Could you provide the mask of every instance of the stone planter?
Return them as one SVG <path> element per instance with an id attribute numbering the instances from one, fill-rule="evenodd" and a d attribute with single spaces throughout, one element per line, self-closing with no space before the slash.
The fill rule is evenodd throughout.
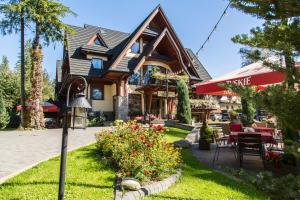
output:
<path id="1" fill-rule="evenodd" d="M 149 195 L 155 194 L 166 190 L 172 185 L 176 183 L 179 179 L 181 175 L 181 170 L 178 170 L 176 174 L 174 174 L 167 178 L 161 181 L 149 184 L 150 185 L 141 186 L 143 187 L 136 191 L 128 191 L 124 193 L 123 192 L 121 188 L 121 179 L 119 178 L 116 179 L 116 184 L 115 191 L 114 200 L 137 200 Z"/>
<path id="2" fill-rule="evenodd" d="M 206 141 L 208 140 L 200 139 L 199 142 L 199 150 L 210 150 L 210 142 Z"/>

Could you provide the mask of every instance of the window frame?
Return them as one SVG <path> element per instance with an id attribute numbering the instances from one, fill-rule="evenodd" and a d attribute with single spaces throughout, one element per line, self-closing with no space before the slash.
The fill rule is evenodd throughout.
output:
<path id="1" fill-rule="evenodd" d="M 100 58 L 92 58 L 91 61 L 91 67 L 96 70 L 103 70 L 104 68 L 104 60 Z M 101 61 L 101 68 L 98 68 L 94 67 L 94 65 L 93 61 L 95 61 L 96 60 Z"/>
<path id="2" fill-rule="evenodd" d="M 133 43 L 130 49 L 131 51 L 131 53 L 139 54 L 140 53 L 141 45 L 140 47 L 140 42 L 137 41 Z M 137 52 L 133 51 L 133 47 L 136 45 L 138 47 Z"/>
<path id="3" fill-rule="evenodd" d="M 105 99 L 104 86 L 105 85 L 96 85 L 98 86 L 94 86 L 91 88 L 90 99 L 93 100 L 104 100 Z M 95 91 L 97 89 L 101 91 L 102 91 L 102 98 L 98 99 L 99 98 L 94 98 L 93 93 L 94 89 Z"/>

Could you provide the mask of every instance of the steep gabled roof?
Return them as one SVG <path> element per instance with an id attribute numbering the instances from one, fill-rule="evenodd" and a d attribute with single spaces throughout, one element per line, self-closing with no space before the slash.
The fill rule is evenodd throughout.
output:
<path id="1" fill-rule="evenodd" d="M 181 52 L 188 60 L 192 66 L 194 65 L 192 60 L 191 60 L 189 55 L 186 51 L 175 31 L 171 24 L 170 24 L 168 19 L 160 5 L 158 5 L 146 18 L 131 35 L 130 35 L 126 45 L 124 45 L 122 50 L 118 56 L 113 60 L 108 70 L 118 69 L 124 67 L 122 64 L 127 63 L 123 61 L 129 59 L 125 57 L 126 53 L 137 39 L 138 39 L 143 32 L 149 32 L 148 28 L 147 28 L 150 23 L 155 17 L 158 13 L 160 13 L 164 20 L 167 26 L 168 32 L 169 35 L 174 42 L 178 44 L 175 46 L 177 46 Z M 130 62 L 134 63 L 138 60 L 136 58 L 132 58 Z M 194 72 L 196 76 L 198 76 L 197 70 L 192 67 L 192 69 Z M 182 59 L 179 61 L 185 66 Z M 196 78 L 200 78 L 201 77 L 196 77 Z M 186 67 L 185 70 L 187 70 Z"/>
<path id="2" fill-rule="evenodd" d="M 107 54 L 112 56 L 116 56 L 120 51 L 122 49 L 128 38 L 129 34 L 122 32 L 95 26 L 87 25 L 83 27 L 79 27 L 70 25 L 70 27 L 76 32 L 67 34 L 67 41 L 68 53 L 70 65 L 70 74 L 87 75 L 98 75 L 99 71 L 94 71 L 94 72 L 90 70 L 90 61 L 81 52 L 81 50 Z M 100 33 L 107 47 L 102 46 L 98 45 L 87 45 L 88 41 L 94 36 Z"/>
<path id="3" fill-rule="evenodd" d="M 130 70 L 136 70 L 145 62 L 147 57 L 152 53 L 162 40 L 166 37 L 172 45 L 177 54 L 178 57 L 186 73 L 190 75 L 184 64 L 180 53 L 178 48 L 169 31 L 167 28 L 165 28 L 158 37 L 154 40 L 153 41 L 148 47 L 143 54 L 142 53 L 136 63 L 136 65 Z"/>
<path id="4" fill-rule="evenodd" d="M 186 50 L 192 59 L 195 69 L 196 69 L 197 73 L 198 74 L 202 81 L 207 81 L 212 79 L 212 78 L 205 68 L 194 53 L 191 49 L 186 48 Z"/>

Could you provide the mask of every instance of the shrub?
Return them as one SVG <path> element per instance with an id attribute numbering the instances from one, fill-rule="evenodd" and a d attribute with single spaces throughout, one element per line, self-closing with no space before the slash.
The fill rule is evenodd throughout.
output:
<path id="1" fill-rule="evenodd" d="M 97 113 L 95 114 L 90 114 L 88 117 L 88 126 L 90 127 L 99 126 L 103 126 L 106 119 L 102 113 Z"/>
<path id="2" fill-rule="evenodd" d="M 97 141 L 97 148 L 102 155 L 107 159 L 122 177 L 133 177 L 143 182 L 151 180 L 160 180 L 171 174 L 175 173 L 176 168 L 178 168 L 181 160 L 179 149 L 175 148 L 173 144 L 167 142 L 165 138 L 164 139 L 165 128 L 160 126 L 147 128 L 142 128 L 141 124 L 136 123 L 136 121 L 131 121 L 124 123 L 119 120 L 115 122 L 116 127 L 114 131 L 105 130 L 96 135 Z"/>
<path id="3" fill-rule="evenodd" d="M 189 93 L 187 85 L 183 80 L 179 80 L 177 84 L 178 97 L 177 112 L 176 116 L 179 121 L 184 123 L 191 124 L 192 119 L 191 118 L 191 108 L 189 96 Z"/>
<path id="4" fill-rule="evenodd" d="M 207 122 L 204 122 L 200 130 L 201 135 L 201 139 L 204 140 L 209 141 L 207 142 L 212 142 L 212 138 L 213 132 L 214 131 L 212 127 L 208 126 Z"/>
<path id="5" fill-rule="evenodd" d="M 12 128 L 18 128 L 20 125 L 20 121 L 21 121 L 20 117 L 20 113 L 15 110 L 16 109 L 12 109 L 8 111 L 9 115 L 9 125 L 8 123 L 7 127 Z"/>
<path id="6" fill-rule="evenodd" d="M 0 129 L 2 129 L 6 128 L 6 127 L 9 123 L 9 114 L 6 109 L 4 105 L 3 99 L 1 97 L 0 100 Z"/>
<path id="7" fill-rule="evenodd" d="M 268 195 L 268 197 L 272 200 L 283 200 L 296 199 L 300 199 L 300 177 L 298 176 L 294 176 L 290 174 L 289 175 L 275 178 L 270 172 L 261 172 L 255 176 L 243 171 L 240 175 L 246 181 L 251 183 L 259 190 L 264 193 Z"/>

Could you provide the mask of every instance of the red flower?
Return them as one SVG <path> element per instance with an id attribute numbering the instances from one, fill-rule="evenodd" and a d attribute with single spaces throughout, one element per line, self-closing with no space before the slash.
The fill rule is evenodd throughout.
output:
<path id="1" fill-rule="evenodd" d="M 134 130 L 136 130 L 140 129 L 140 126 L 138 125 L 137 124 L 134 128 Z"/>
<path id="2" fill-rule="evenodd" d="M 126 176 L 130 177 L 129 176 L 132 174 L 130 172 L 126 172 Z"/>
<path id="3" fill-rule="evenodd" d="M 140 138 L 142 141 L 145 139 L 144 135 L 141 135 Z"/>

